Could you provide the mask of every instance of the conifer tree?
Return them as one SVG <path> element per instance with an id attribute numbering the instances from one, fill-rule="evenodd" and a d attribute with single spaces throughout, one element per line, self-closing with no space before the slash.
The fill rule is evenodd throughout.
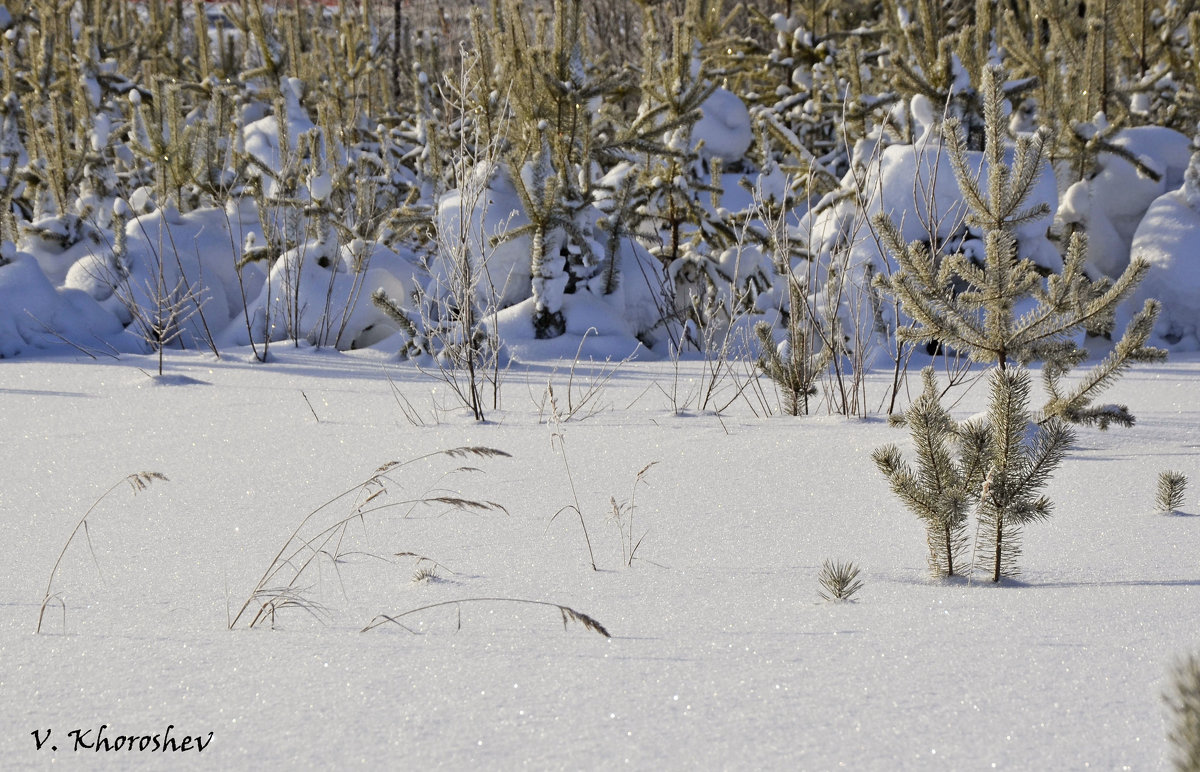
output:
<path id="1" fill-rule="evenodd" d="M 20 102 L 14 93 L 9 93 L 0 103 L 0 240 L 7 239 L 16 241 L 16 219 L 14 215 L 14 206 L 20 206 L 15 199 L 19 186 L 18 170 L 27 159 L 22 145 L 18 122 Z"/>
<path id="2" fill-rule="evenodd" d="M 663 265 L 674 284 L 674 319 L 682 325 L 679 342 L 699 349 L 724 347 L 732 319 L 771 310 L 757 300 L 774 287 L 786 298 L 784 284 L 790 259 L 802 255 L 800 242 L 780 237 L 772 223 L 785 217 L 812 189 L 806 186 L 809 173 L 820 167 L 824 186 L 837 181 L 781 122 L 750 110 L 744 138 L 756 136 L 742 158 L 730 158 L 704 144 L 714 138 L 709 129 L 701 136 L 694 130 L 701 117 L 720 119 L 723 105 L 738 101 L 750 107 L 757 99 L 750 93 L 757 88 L 775 89 L 778 72 L 763 71 L 765 60 L 749 35 L 737 31 L 745 8 L 739 4 L 726 14 L 722 0 L 687 0 L 682 13 L 670 25 L 669 45 L 664 44 L 657 30 L 665 25 L 647 15 L 639 107 L 632 127 L 658 135 L 661 145 L 642 149 L 630 158 L 637 170 L 630 208 L 637 234 Z M 750 205 L 734 211 L 726 194 L 733 178 L 750 193 Z M 757 255 L 770 253 L 775 270 Z M 779 137 L 788 137 L 792 142 L 784 146 Z"/>
<path id="3" fill-rule="evenodd" d="M 646 25 L 645 52 L 641 86 L 642 100 L 639 110 L 639 121 L 652 123 L 663 138 L 663 145 L 646 154 L 639 173 L 644 200 L 639 206 L 654 215 L 658 243 L 651 246 L 651 251 L 666 267 L 703 242 L 708 244 L 704 251 L 712 252 L 712 243 L 731 244 L 735 237 L 724 222 L 716 222 L 705 209 L 705 197 L 720 195 L 719 188 L 700 177 L 701 163 L 692 140 L 692 128 L 701 115 L 701 107 L 717 88 L 716 82 L 700 74 L 693 63 L 697 55 L 696 20 L 686 17 L 676 18 L 669 57 L 661 55 L 662 43 L 651 24 Z M 697 3 L 689 2 L 688 9 L 694 9 Z"/>
<path id="4" fill-rule="evenodd" d="M 1171 714 L 1171 725 L 1168 735 L 1172 748 L 1172 767 L 1178 772 L 1197 772 L 1200 768 L 1200 655 L 1191 654 L 1176 663 L 1172 669 L 1170 685 L 1164 699 Z"/>
<path id="5" fill-rule="evenodd" d="M 924 392 L 903 414 L 902 422 L 909 427 L 918 464 L 915 472 L 895 444 L 876 449 L 872 459 L 889 480 L 893 493 L 926 524 L 930 567 L 935 577 L 967 572 L 966 557 L 968 514 L 973 509 L 978 517 L 973 569 L 995 581 L 1017 574 L 1021 532 L 1026 525 L 1050 517 L 1053 503 L 1039 493 L 1061 462 L 1074 438 L 1074 430 L 1056 417 L 1034 427 L 1028 406 L 1031 383 L 1028 372 L 1021 367 L 992 370 L 990 404 L 986 419 L 957 424 L 941 404 L 940 393 L 931 367 L 923 370 Z"/>
<path id="6" fill-rule="evenodd" d="M 577 283 L 614 270 L 612 254 L 599 254 L 582 213 L 592 205 L 595 185 L 593 164 L 621 143 L 615 138 L 602 139 L 594 124 L 595 107 L 606 96 L 622 90 L 628 73 L 616 67 L 598 67 L 586 59 L 586 31 L 581 0 L 554 0 L 552 11 L 535 13 L 530 23 L 523 0 L 494 0 L 490 27 L 477 14 L 472 22 L 474 41 L 482 65 L 473 96 L 492 137 L 503 136 L 504 158 L 529 223 L 503 233 L 503 241 L 529 235 L 535 334 L 542 338 L 554 338 L 566 331 L 561 297 Z M 616 288 L 612 276 L 606 286 Z M 508 96 L 501 105 L 500 94 Z"/>
<path id="7" fill-rule="evenodd" d="M 1054 162 L 1067 161 L 1077 181 L 1090 178 L 1097 170 L 1099 153 L 1118 155 L 1136 167 L 1140 173 L 1156 180 L 1160 173 L 1113 139 L 1124 128 L 1148 123 L 1192 133 L 1197 117 L 1195 37 L 1191 33 L 1191 25 L 1200 24 L 1192 3 L 1178 3 L 1171 0 L 1082 0 L 1014 0 L 991 12 L 996 44 L 1014 81 L 1027 84 L 1035 122 L 1055 128 L 1056 145 L 1050 152 Z M 997 5 L 985 2 L 980 7 Z"/>
<path id="8" fill-rule="evenodd" d="M 893 87 L 898 95 L 919 95 L 961 123 L 967 146 L 974 150 L 981 149 L 985 134 L 984 95 L 972 86 L 980 83 L 993 45 L 994 3 L 984 1 L 948 3 L 937 0 L 916 0 L 910 5 L 891 0 L 884 0 L 884 48 L 891 52 L 887 62 Z M 1015 81 L 1005 85 L 1010 97 L 1028 88 L 1033 81 Z"/>
<path id="9" fill-rule="evenodd" d="M 904 244 L 898 228 L 885 213 L 872 220 L 900 269 L 878 279 L 878 286 L 896 297 L 913 322 L 896 333 L 911 343 L 939 340 L 969 355 L 972 360 L 994 365 L 987 419 L 962 429 L 958 463 L 971 473 L 962 475 L 962 490 L 975 502 L 978 521 L 975 567 L 995 582 L 1016 572 L 1020 534 L 1025 525 L 1050 516 L 1051 502 L 1038 494 L 1062 460 L 1075 435 L 1066 422 L 1133 424 L 1125 406 L 1091 406 L 1091 399 L 1133 362 L 1160 359 L 1166 354 L 1146 345 L 1158 308 L 1152 300 L 1136 315 L 1111 353 L 1074 387 L 1065 387 L 1062 376 L 1087 357 L 1076 337 L 1086 330 L 1111 330 L 1115 309 L 1144 276 L 1149 265 L 1137 259 L 1117 281 L 1090 283 L 1082 272 L 1086 246 L 1081 235 L 1072 236 L 1062 272 L 1042 278 L 1032 261 L 1019 255 L 1015 227 L 1048 215 L 1048 207 L 1027 205 L 1043 167 L 1049 136 L 1044 132 L 1018 137 L 1008 162 L 1003 134 L 1002 75 L 995 67 L 986 69 L 982 84 L 986 137 L 981 170 L 973 173 L 957 121 L 947 120 L 944 133 L 957 182 L 967 208 L 967 225 L 980 234 L 986 250 L 980 261 L 962 253 L 939 256 L 920 243 Z M 948 474 L 953 465 L 943 443 L 949 430 L 924 419 L 914 425 L 913 436 L 925 468 L 941 471 L 933 480 L 958 480 Z M 876 453 L 876 462 L 892 481 L 894 491 L 912 508 L 937 487 L 927 479 L 919 481 L 904 467 L 897 450 L 886 448 Z M 1050 400 L 1037 417 L 1029 410 L 1030 376 L 1015 363 L 1044 362 L 1043 375 Z M 928 386 L 916 414 L 939 416 L 935 395 Z M 944 504 L 940 517 L 948 521 L 957 510 Z"/>
<path id="10" fill-rule="evenodd" d="M 807 415 L 809 411 L 809 397 L 816 394 L 815 381 L 827 366 L 832 356 L 829 346 L 821 343 L 812 327 L 812 316 L 808 311 L 800 283 L 793 278 L 789 283 L 789 303 L 786 326 L 787 337 L 781 344 L 776 345 L 772 326 L 767 321 L 759 322 L 754 328 L 762 349 L 758 363 L 759 369 L 779 385 L 784 394 L 784 410 L 791 416 Z"/>

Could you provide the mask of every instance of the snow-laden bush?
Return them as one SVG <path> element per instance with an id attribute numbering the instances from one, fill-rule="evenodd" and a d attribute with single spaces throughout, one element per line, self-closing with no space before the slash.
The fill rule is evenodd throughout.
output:
<path id="1" fill-rule="evenodd" d="M 622 358 L 633 353 L 641 341 L 652 344 L 663 319 L 664 288 L 662 268 L 632 235 L 610 242 L 611 217 L 593 205 L 577 207 L 570 225 L 575 237 L 564 228 L 554 228 L 542 236 L 543 268 L 536 297 L 530 256 L 535 236 L 529 227 L 531 222 L 506 164 L 477 165 L 470 173 L 481 178 L 442 197 L 436 215 L 441 248 L 430 258 L 426 294 L 436 297 L 449 293 L 455 280 L 455 256 L 461 244 L 479 277 L 475 287 L 476 300 L 489 316 L 496 313 L 500 340 L 514 352 L 526 355 L 574 355 L 583 336 L 593 330 L 585 351 L 602 357 L 615 355 Z M 563 314 L 565 340 L 551 346 L 531 342 L 539 338 L 533 324 L 539 302 Z M 597 260 L 580 259 L 585 250 Z M 601 339 L 616 336 L 622 343 Z M 529 314 L 528 324 L 521 320 L 521 314 Z M 471 190 L 482 185 L 481 195 Z"/>
<path id="2" fill-rule="evenodd" d="M 753 140 L 753 134 L 750 114 L 743 100 L 727 89 L 719 87 L 712 91 L 700 106 L 700 117 L 691 129 L 691 140 L 696 151 L 706 160 L 717 159 L 725 164 L 739 164 L 744 161 Z"/>
<path id="3" fill-rule="evenodd" d="M 286 252 L 273 263 L 265 283 L 258 292 L 228 325 L 221 341 L 227 344 L 240 345 L 288 340 L 344 349 L 362 348 L 376 344 L 396 332 L 397 326 L 387 314 L 369 302 L 369 294 L 379 290 L 396 297 L 409 297 L 420 279 L 419 266 L 382 244 L 369 244 L 357 239 L 342 245 L 331 237 L 307 242 Z"/>
<path id="4" fill-rule="evenodd" d="M 145 337 L 148 316 L 172 303 L 180 304 L 179 325 L 171 340 L 189 348 L 258 344 L 286 339 L 345 349 L 371 345 L 395 332 L 395 324 L 362 296 L 381 288 L 398 296 L 408 296 L 416 286 L 419 266 L 382 244 L 353 239 L 343 245 L 330 230 L 325 237 L 306 241 L 264 265 L 247 246 L 262 242 L 262 231 L 253 207 L 203 208 L 182 214 L 172 207 L 137 216 L 121 204 L 114 222 L 121 230 L 111 245 L 93 250 L 72 265 L 63 283 L 66 288 L 87 293 L 120 324 Z M 77 333 L 73 327 L 63 333 L 69 338 Z"/>
<path id="5" fill-rule="evenodd" d="M 137 216 L 123 202 L 117 204 L 113 224 L 119 230 L 111 244 L 94 248 L 70 267 L 63 286 L 86 292 L 124 325 L 134 324 L 140 309 L 151 309 L 171 295 L 194 295 L 193 309 L 180 332 L 179 342 L 190 349 L 205 346 L 211 336 L 220 332 L 241 307 L 235 251 L 244 239 L 243 231 L 257 226 L 231 220 L 224 210 L 205 208 L 182 214 L 172 207 Z M 253 287 L 254 267 L 242 278 Z"/>

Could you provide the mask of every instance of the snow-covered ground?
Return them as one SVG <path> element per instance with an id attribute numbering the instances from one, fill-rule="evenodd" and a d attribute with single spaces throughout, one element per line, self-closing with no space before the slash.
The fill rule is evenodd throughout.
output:
<path id="1" fill-rule="evenodd" d="M 206 749 L 166 754 L 181 769 L 385 768 L 896 769 L 1158 769 L 1169 759 L 1162 694 L 1175 658 L 1200 648 L 1200 464 L 1200 356 L 1182 353 L 1163 365 L 1136 367 L 1107 396 L 1128 403 L 1140 421 L 1132 430 L 1084 431 L 1046 492 L 1058 504 L 1053 518 L 1025 532 L 1021 581 L 969 584 L 928 579 L 922 526 L 892 495 L 869 455 L 876 446 L 908 439 L 880 418 L 764 416 L 750 392 L 720 415 L 695 409 L 705 363 L 633 362 L 622 365 L 571 421 L 549 422 L 548 382 L 562 411 L 598 383 L 599 365 L 579 365 L 568 401 L 570 362 L 516 365 L 502 378 L 502 406 L 479 425 L 455 407 L 445 385 L 373 349 L 349 354 L 278 346 L 270 366 L 254 364 L 248 350 L 167 354 L 165 379 L 153 379 L 157 360 L 134 355 L 94 362 L 59 354 L 0 363 L 0 507 L 7 535 L 0 544 L 0 693 L 4 704 L 0 751 L 5 769 L 71 767 L 161 768 L 164 753 L 75 749 L 75 738 L 164 735 L 201 737 Z M 384 503 L 429 491 L 502 504 L 507 509 L 466 513 L 439 507 L 381 509 L 352 523 L 338 549 L 340 562 L 319 558 L 301 585 L 326 615 L 284 608 L 272 628 L 226 629 L 288 536 L 308 513 L 389 463 L 461 446 L 496 447 L 512 458 L 433 458 L 398 468 Z M 104 489 L 141 470 L 168 475 L 136 495 L 122 483 L 87 517 L 94 560 L 82 530 L 64 554 L 41 635 L 34 633 L 47 580 L 70 531 Z M 567 605 L 607 627 L 607 639 L 545 606 L 484 601 L 436 608 L 402 619 L 417 635 L 391 624 L 360 633 L 373 618 L 445 601 L 486 597 L 517 598 Z M 817 595 L 820 566 L 827 558 L 855 560 L 866 584 L 853 603 L 825 603 Z M 1156 475 L 1175 468 L 1192 478 L 1183 517 L 1154 513 Z M 610 500 L 629 502 L 637 473 L 653 461 L 636 493 L 632 524 L 637 559 L 626 567 Z M 986 390 L 977 384 L 954 408 L 960 418 L 982 409 Z M 592 571 L 572 492 L 572 479 L 600 570 Z M 351 513 L 341 501 L 308 523 L 321 528 Z M 413 581 L 419 563 L 411 552 L 440 563 L 434 580 Z M 869 381 L 871 399 L 882 399 L 886 373 Z M 442 474 L 465 463 L 483 471 Z"/>

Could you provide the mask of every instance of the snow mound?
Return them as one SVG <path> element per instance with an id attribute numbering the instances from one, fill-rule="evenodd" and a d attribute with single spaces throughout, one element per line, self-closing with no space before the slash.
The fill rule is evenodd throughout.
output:
<path id="1" fill-rule="evenodd" d="M 1127 307 L 1127 313 L 1140 308 L 1147 298 L 1157 298 L 1163 307 L 1154 330 L 1157 343 L 1177 350 L 1200 351 L 1200 258 L 1195 249 L 1200 236 L 1200 213 L 1191 207 L 1182 191 L 1177 190 L 1157 198 L 1149 207 L 1132 241 L 1132 254 L 1148 261 L 1152 265 L 1148 275 L 1136 291 Z"/>
<path id="2" fill-rule="evenodd" d="M 208 386 L 212 383 L 200 379 L 177 373 L 155 374 L 147 373 L 149 381 L 144 378 L 136 382 L 137 389 L 146 386 L 156 387 L 187 386 L 199 385 Z"/>
<path id="3" fill-rule="evenodd" d="M 585 360 L 618 360 L 646 353 L 645 349 L 621 317 L 619 304 L 608 298 L 584 293 L 564 295 L 562 308 L 566 324 L 566 333 L 552 339 L 537 339 L 533 328 L 534 304 L 532 297 L 495 315 L 492 322 L 509 355 L 516 361 L 536 361 L 579 358 Z"/>
<path id="4" fill-rule="evenodd" d="M 87 346 L 99 342 L 111 343 L 122 333 L 122 326 L 114 316 L 103 309 L 87 294 L 78 290 L 54 288 L 32 255 L 17 253 L 0 266 L 0 358 L 12 357 L 31 349 L 44 349 L 71 345 Z"/>
<path id="5" fill-rule="evenodd" d="M 229 217 L 223 209 L 207 208 L 181 214 L 171 206 L 143 215 L 131 217 L 125 225 L 126 251 L 121 259 L 111 249 L 96 250 L 78 260 L 66 274 L 64 286 L 84 291 L 127 325 L 134 322 L 132 308 L 154 309 L 160 297 L 191 293 L 201 308 L 183 323 L 181 342 L 186 347 L 201 348 L 208 336 L 222 329 L 242 306 L 242 286 L 252 293 L 262 283 L 264 272 L 254 264 L 243 267 L 240 286 L 236 267 L 245 233 L 258 230 L 258 224 L 246 225 Z"/>
<path id="6" fill-rule="evenodd" d="M 483 307 L 507 308 L 529 297 L 531 290 L 530 259 L 530 238 L 527 234 L 504 240 L 505 233 L 529 225 L 518 194 L 507 169 L 494 165 L 480 165 L 472 170 L 465 185 L 444 195 L 438 204 L 437 219 L 440 245 L 430 264 L 433 294 L 439 295 L 452 285 L 456 270 L 453 259 L 462 249 L 468 255 L 473 269 L 482 273 L 477 286 L 477 299 Z"/>
<path id="7" fill-rule="evenodd" d="M 367 347 L 388 337 L 397 330 L 395 322 L 369 300 L 369 295 L 380 288 L 392 298 L 408 298 L 417 285 L 419 269 L 415 264 L 382 245 L 369 246 L 356 240 L 347 245 L 338 245 L 332 238 L 308 242 L 285 253 L 275 262 L 259 295 L 238 313 L 223 338 L 225 344 L 241 345 L 268 340 L 304 340 L 315 345 L 349 349 Z"/>
<path id="8" fill-rule="evenodd" d="M 850 198 L 840 206 L 825 207 L 819 204 L 802 220 L 800 236 L 826 259 L 834 249 L 851 244 L 853 265 L 895 266 L 892 256 L 882 253 L 878 242 L 870 236 L 866 223 L 879 213 L 886 213 L 899 228 L 905 241 L 929 242 L 932 235 L 945 250 L 961 249 L 970 254 L 975 249 L 981 257 L 983 246 L 978 234 L 964 224 L 967 210 L 953 171 L 948 151 L 939 141 L 914 145 L 894 145 L 882 150 L 868 169 L 864 189 L 873 192 L 861 212 Z M 1021 257 L 1047 268 L 1061 267 L 1061 258 L 1047 235 L 1049 216 L 1020 224 L 1014 231 Z M 1055 175 L 1048 163 L 1025 204 L 1028 209 L 1044 204 L 1053 211 L 1058 202 Z M 986 191 L 988 172 L 982 152 L 967 152 L 966 157 L 968 170 L 980 178 L 979 186 Z M 1006 163 L 1013 163 L 1011 149 L 1005 156 Z"/>
<path id="9" fill-rule="evenodd" d="M 1082 226 L 1088 237 L 1088 264 L 1098 273 L 1115 278 L 1129 265 L 1134 234 L 1152 202 L 1166 192 L 1177 188 L 1182 184 L 1190 153 L 1190 142 L 1186 136 L 1167 128 L 1152 126 L 1124 129 L 1115 136 L 1113 144 L 1129 152 L 1148 168 L 1160 176 L 1156 181 L 1123 157 L 1105 153 L 1098 159 L 1096 172 L 1091 178 L 1074 183 L 1064 193 L 1055 220 L 1055 228 L 1061 231 L 1072 225 Z"/>
<path id="10" fill-rule="evenodd" d="M 534 279 L 531 273 L 532 236 L 528 233 L 505 239 L 505 234 L 530 224 L 508 168 L 500 164 L 477 167 L 463 188 L 449 192 L 438 204 L 438 228 L 444 245 L 430 258 L 428 292 L 433 297 L 446 297 L 455 277 L 454 254 L 465 254 L 479 277 L 475 297 L 484 312 L 496 316 L 501 342 L 519 352 L 552 358 L 575 355 L 580 338 L 592 328 L 610 341 L 603 346 L 590 340 L 585 350 L 600 358 L 628 356 L 638 348 L 640 339 L 649 339 L 662 320 L 663 271 L 648 250 L 633 238 L 622 238 L 611 255 L 612 266 L 606 253 L 606 215 L 598 205 L 582 206 L 575 214 L 574 227 L 585 243 L 574 244 L 564 229 L 555 228 L 544 236 L 545 266 L 558 265 L 556 276 L 543 268 L 540 299 L 550 310 L 562 312 L 568 338 L 575 335 L 575 342 L 538 343 L 532 321 L 535 314 Z"/>
<path id="11" fill-rule="evenodd" d="M 247 124 L 243 130 L 245 151 L 256 159 L 267 169 L 283 169 L 285 156 L 281 134 L 280 116 L 268 115 Z M 315 129 L 315 124 L 299 102 L 304 90 L 304 84 L 296 78 L 284 78 L 281 83 L 280 92 L 283 98 L 284 117 L 286 125 L 286 136 L 289 153 L 297 149 L 300 135 Z M 267 175 L 262 175 L 264 188 L 268 196 L 275 195 L 276 182 Z"/>

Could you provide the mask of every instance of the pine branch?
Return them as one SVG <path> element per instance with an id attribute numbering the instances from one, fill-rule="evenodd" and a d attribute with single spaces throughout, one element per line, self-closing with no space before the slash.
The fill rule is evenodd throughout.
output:
<path id="1" fill-rule="evenodd" d="M 1075 438 L 1074 430 L 1064 421 L 1052 420 L 1043 424 L 1039 429 L 1028 452 L 1024 473 L 1013 485 L 1018 492 L 1023 505 L 1012 513 L 1013 519 L 1022 524 L 1049 517 L 1051 513 L 1051 504 L 1048 499 L 1040 498 L 1032 505 L 1027 505 L 1028 498 L 1048 483 L 1054 471 L 1062 462 Z"/>
<path id="2" fill-rule="evenodd" d="M 1161 307 L 1157 301 L 1147 300 L 1142 310 L 1131 319 L 1121 339 L 1109 354 L 1091 370 L 1069 392 L 1063 393 L 1059 385 L 1064 368 L 1047 368 L 1043 373 L 1052 399 L 1042 408 L 1043 420 L 1056 417 L 1073 422 L 1096 425 L 1103 430 L 1113 423 L 1132 427 L 1134 420 L 1126 407 L 1112 405 L 1091 409 L 1091 402 L 1136 362 L 1154 362 L 1166 359 L 1166 351 L 1146 345 Z"/>

